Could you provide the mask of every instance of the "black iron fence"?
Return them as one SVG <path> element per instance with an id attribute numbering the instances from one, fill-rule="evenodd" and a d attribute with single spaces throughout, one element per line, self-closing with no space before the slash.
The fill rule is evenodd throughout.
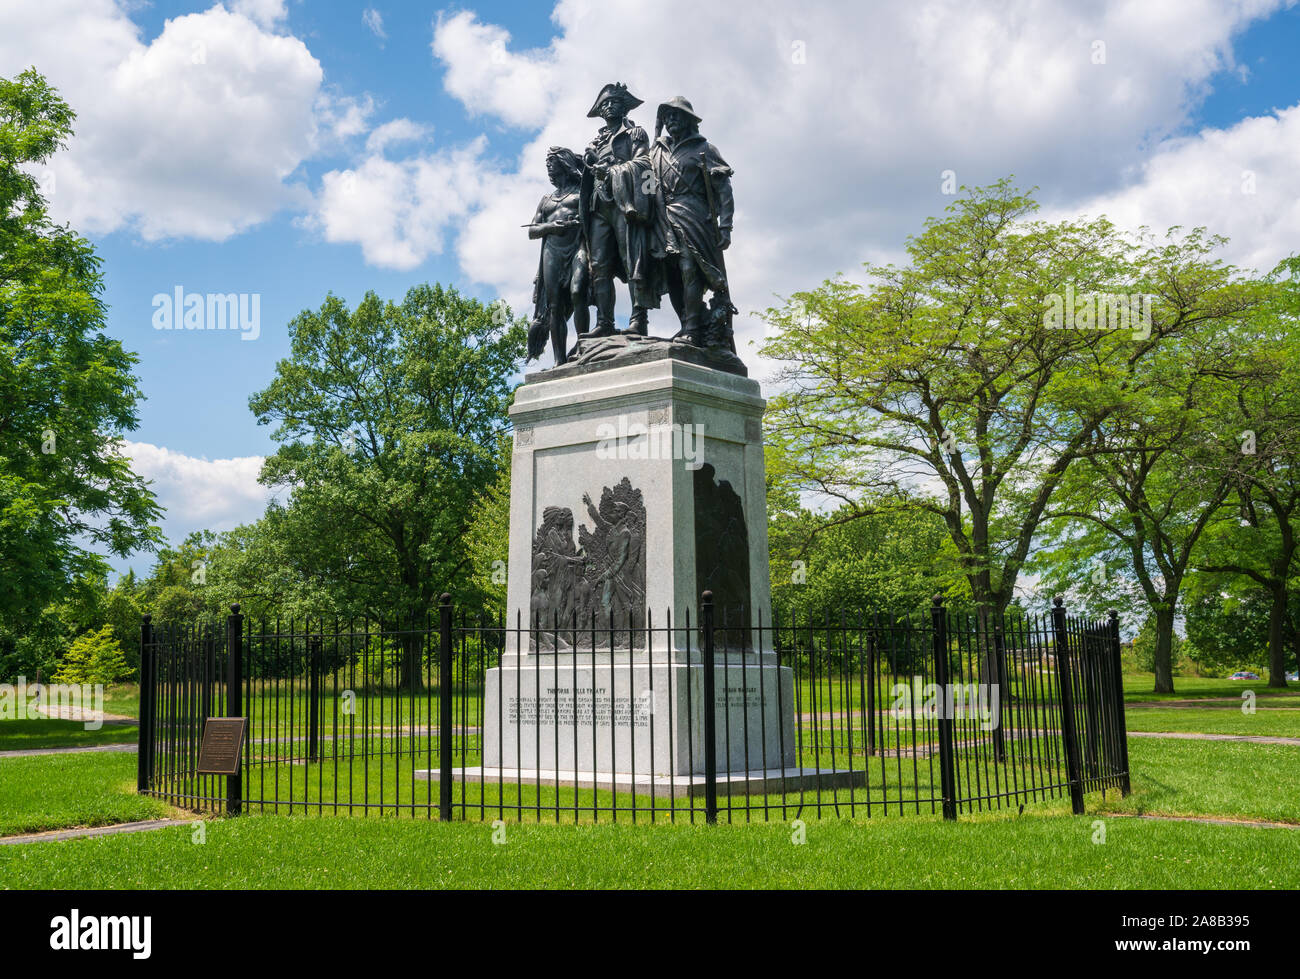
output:
<path id="1" fill-rule="evenodd" d="M 809 815 L 943 814 L 980 811 L 1067 797 L 1081 814 L 1086 792 L 1129 791 L 1117 620 L 1089 621 L 1068 616 L 1059 603 L 1047 616 L 956 613 L 936 602 L 926 613 L 774 618 L 722 614 L 705 592 L 697 619 L 542 624 L 458 615 L 445 598 L 434 619 L 397 623 L 323 620 L 253 623 L 238 608 L 218 627 L 143 624 L 139 790 L 193 810 L 379 814 L 465 819 L 589 820 L 794 818 Z M 206 718 L 246 717 L 240 774 L 201 774 L 198 762 Z"/>

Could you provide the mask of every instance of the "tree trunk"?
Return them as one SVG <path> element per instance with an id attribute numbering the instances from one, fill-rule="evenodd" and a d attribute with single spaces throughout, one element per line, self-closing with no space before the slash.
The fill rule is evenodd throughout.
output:
<path id="1" fill-rule="evenodd" d="M 422 661 L 421 654 L 425 638 L 423 634 L 415 632 L 412 625 L 411 631 L 402 633 L 399 638 L 402 651 L 400 688 L 404 691 L 419 691 L 423 688 Z"/>
<path id="2" fill-rule="evenodd" d="M 1271 586 L 1272 604 L 1270 611 L 1268 656 L 1269 668 L 1268 687 L 1286 687 L 1285 670 L 1284 626 L 1287 610 L 1287 591 L 1284 579 Z"/>
<path id="3" fill-rule="evenodd" d="M 1167 605 L 1156 608 L 1156 638 L 1154 654 L 1154 692 L 1159 693 L 1174 693 L 1172 669 L 1172 656 L 1174 609 Z"/>
<path id="4" fill-rule="evenodd" d="M 1300 628 L 1292 628 L 1291 633 L 1292 653 L 1296 661 L 1297 669 L 1300 670 Z M 1290 608 L 1288 600 L 1288 610 Z"/>

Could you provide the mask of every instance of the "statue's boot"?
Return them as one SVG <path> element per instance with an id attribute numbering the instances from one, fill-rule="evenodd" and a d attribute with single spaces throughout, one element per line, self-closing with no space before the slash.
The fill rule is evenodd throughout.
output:
<path id="1" fill-rule="evenodd" d="M 688 270 L 684 269 L 682 279 L 682 296 L 680 316 L 681 328 L 673 339 L 687 341 L 699 345 L 701 341 L 700 335 L 705 309 L 704 298 L 705 285 L 702 277 L 693 269 Z"/>
<path id="2" fill-rule="evenodd" d="M 645 307 L 634 306 L 630 317 L 628 330 L 623 331 L 625 335 L 648 336 L 648 314 Z"/>
<path id="3" fill-rule="evenodd" d="M 613 283 L 611 279 L 601 279 L 593 282 L 593 289 L 597 313 L 595 329 L 588 333 L 587 337 L 605 337 L 614 335 L 617 331 L 614 325 L 614 306 L 615 300 Z"/>

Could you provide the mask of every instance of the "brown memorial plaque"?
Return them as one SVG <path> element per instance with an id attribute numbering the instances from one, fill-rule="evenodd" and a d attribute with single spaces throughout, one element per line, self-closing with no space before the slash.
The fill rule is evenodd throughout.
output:
<path id="1" fill-rule="evenodd" d="M 246 720 L 244 717 L 210 717 L 206 719 L 196 773 L 203 774 L 236 775 L 240 773 L 241 752 Z"/>

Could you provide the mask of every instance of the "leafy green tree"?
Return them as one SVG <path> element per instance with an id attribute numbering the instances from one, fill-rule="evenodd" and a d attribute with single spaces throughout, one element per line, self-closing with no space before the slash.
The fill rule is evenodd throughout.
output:
<path id="1" fill-rule="evenodd" d="M 1285 687 L 1286 633 L 1289 599 L 1295 588 L 1296 563 L 1300 555 L 1300 256 L 1283 261 L 1271 276 L 1277 285 L 1273 305 L 1238 334 L 1234 358 L 1224 366 L 1224 373 L 1236 386 L 1223 424 L 1240 445 L 1234 468 L 1233 504 L 1206 535 L 1206 547 L 1197 567 L 1206 572 L 1244 576 L 1269 593 L 1268 686 Z"/>
<path id="2" fill-rule="evenodd" d="M 122 648 L 114 636 L 112 625 L 106 625 L 99 629 L 84 633 L 72 643 L 53 678 L 56 683 L 77 684 L 110 684 L 129 677 L 132 672 L 126 661 Z"/>
<path id="3" fill-rule="evenodd" d="M 124 556 L 155 543 L 159 533 L 153 522 L 161 514 L 153 496 L 119 448 L 122 434 L 135 428 L 140 391 L 133 370 L 137 358 L 105 335 L 100 264 L 89 242 L 68 228 L 54 225 L 31 168 L 46 163 L 72 134 L 73 111 L 33 68 L 12 79 L 0 79 L 0 620 L 12 636 L 38 621 L 46 607 L 107 569 L 103 552 Z M 17 649 L 0 649 L 0 660 Z"/>
<path id="4" fill-rule="evenodd" d="M 769 403 L 769 435 L 788 459 L 801 489 L 823 494 L 862 516 L 891 509 L 925 509 L 943 519 L 978 610 L 1007 609 L 1051 499 L 1068 468 L 1092 449 L 1099 427 L 1131 397 L 1139 363 L 1162 343 L 1200 320 L 1235 317 L 1254 300 L 1236 287 L 1233 270 L 1210 258 L 1221 242 L 1196 231 L 1158 245 L 1131 240 L 1104 220 L 1050 224 L 1029 220 L 1037 205 L 1004 181 L 969 192 L 909 242 L 907 267 L 869 267 L 869 287 L 834 279 L 766 313 L 774 332 L 762 351 L 784 365 L 777 378 L 783 389 Z M 1150 323 L 1052 322 L 1062 295 L 1152 295 Z"/>
<path id="5" fill-rule="evenodd" d="M 1167 340 L 1140 364 L 1129 398 L 1096 428 L 1086 452 L 1064 475 L 1044 526 L 1045 548 L 1035 563 L 1045 569 L 1048 586 L 1082 597 L 1088 613 L 1102 615 L 1102 606 L 1130 608 L 1147 618 L 1142 635 L 1151 639 L 1155 691 L 1172 692 L 1177 639 L 1173 630 L 1181 592 L 1198 552 L 1198 544 L 1233 488 L 1240 447 L 1229 425 L 1239 381 L 1223 376 L 1223 363 L 1231 361 L 1236 341 L 1233 323 L 1208 319 Z"/>
<path id="6" fill-rule="evenodd" d="M 490 609 L 505 611 L 507 598 L 507 564 L 508 558 L 511 464 L 512 440 L 506 437 L 501 439 L 498 448 L 497 476 L 475 504 L 465 539 L 465 545 L 470 558 L 471 579 Z"/>
<path id="7" fill-rule="evenodd" d="M 853 615 L 860 612 L 904 613 L 928 609 L 933 595 L 940 593 L 956 598 L 958 606 L 969 595 L 952 544 L 940 519 L 925 510 L 897 510 L 860 517 L 850 510 L 818 514 L 802 508 L 794 514 L 781 513 L 769 522 L 773 611 L 788 615 Z"/>
<path id="8" fill-rule="evenodd" d="M 1264 670 L 1268 656 L 1268 630 L 1271 596 L 1246 578 L 1221 575 L 1197 575 L 1189 581 L 1185 613 L 1189 657 L 1195 661 L 1202 672 L 1208 675 L 1226 676 L 1239 669 Z M 1294 622 L 1290 622 L 1290 633 L 1295 634 Z"/>
<path id="9" fill-rule="evenodd" d="M 372 292 L 353 310 L 331 295 L 317 311 L 304 311 L 291 323 L 291 356 L 278 364 L 274 381 L 249 401 L 260 424 L 277 424 L 273 437 L 283 445 L 265 461 L 261 481 L 290 491 L 288 504 L 266 525 L 284 573 L 310 583 L 312 594 L 328 604 L 319 609 L 392 621 L 423 621 L 444 590 L 466 601 L 475 594 L 464 537 L 477 501 L 495 481 L 498 465 L 497 444 L 512 391 L 511 380 L 523 355 L 526 331 L 502 306 L 490 307 L 449 288 L 423 285 L 410 289 L 401 304 L 383 303 Z M 413 638 L 405 648 L 402 683 L 418 683 L 420 643 Z"/>

